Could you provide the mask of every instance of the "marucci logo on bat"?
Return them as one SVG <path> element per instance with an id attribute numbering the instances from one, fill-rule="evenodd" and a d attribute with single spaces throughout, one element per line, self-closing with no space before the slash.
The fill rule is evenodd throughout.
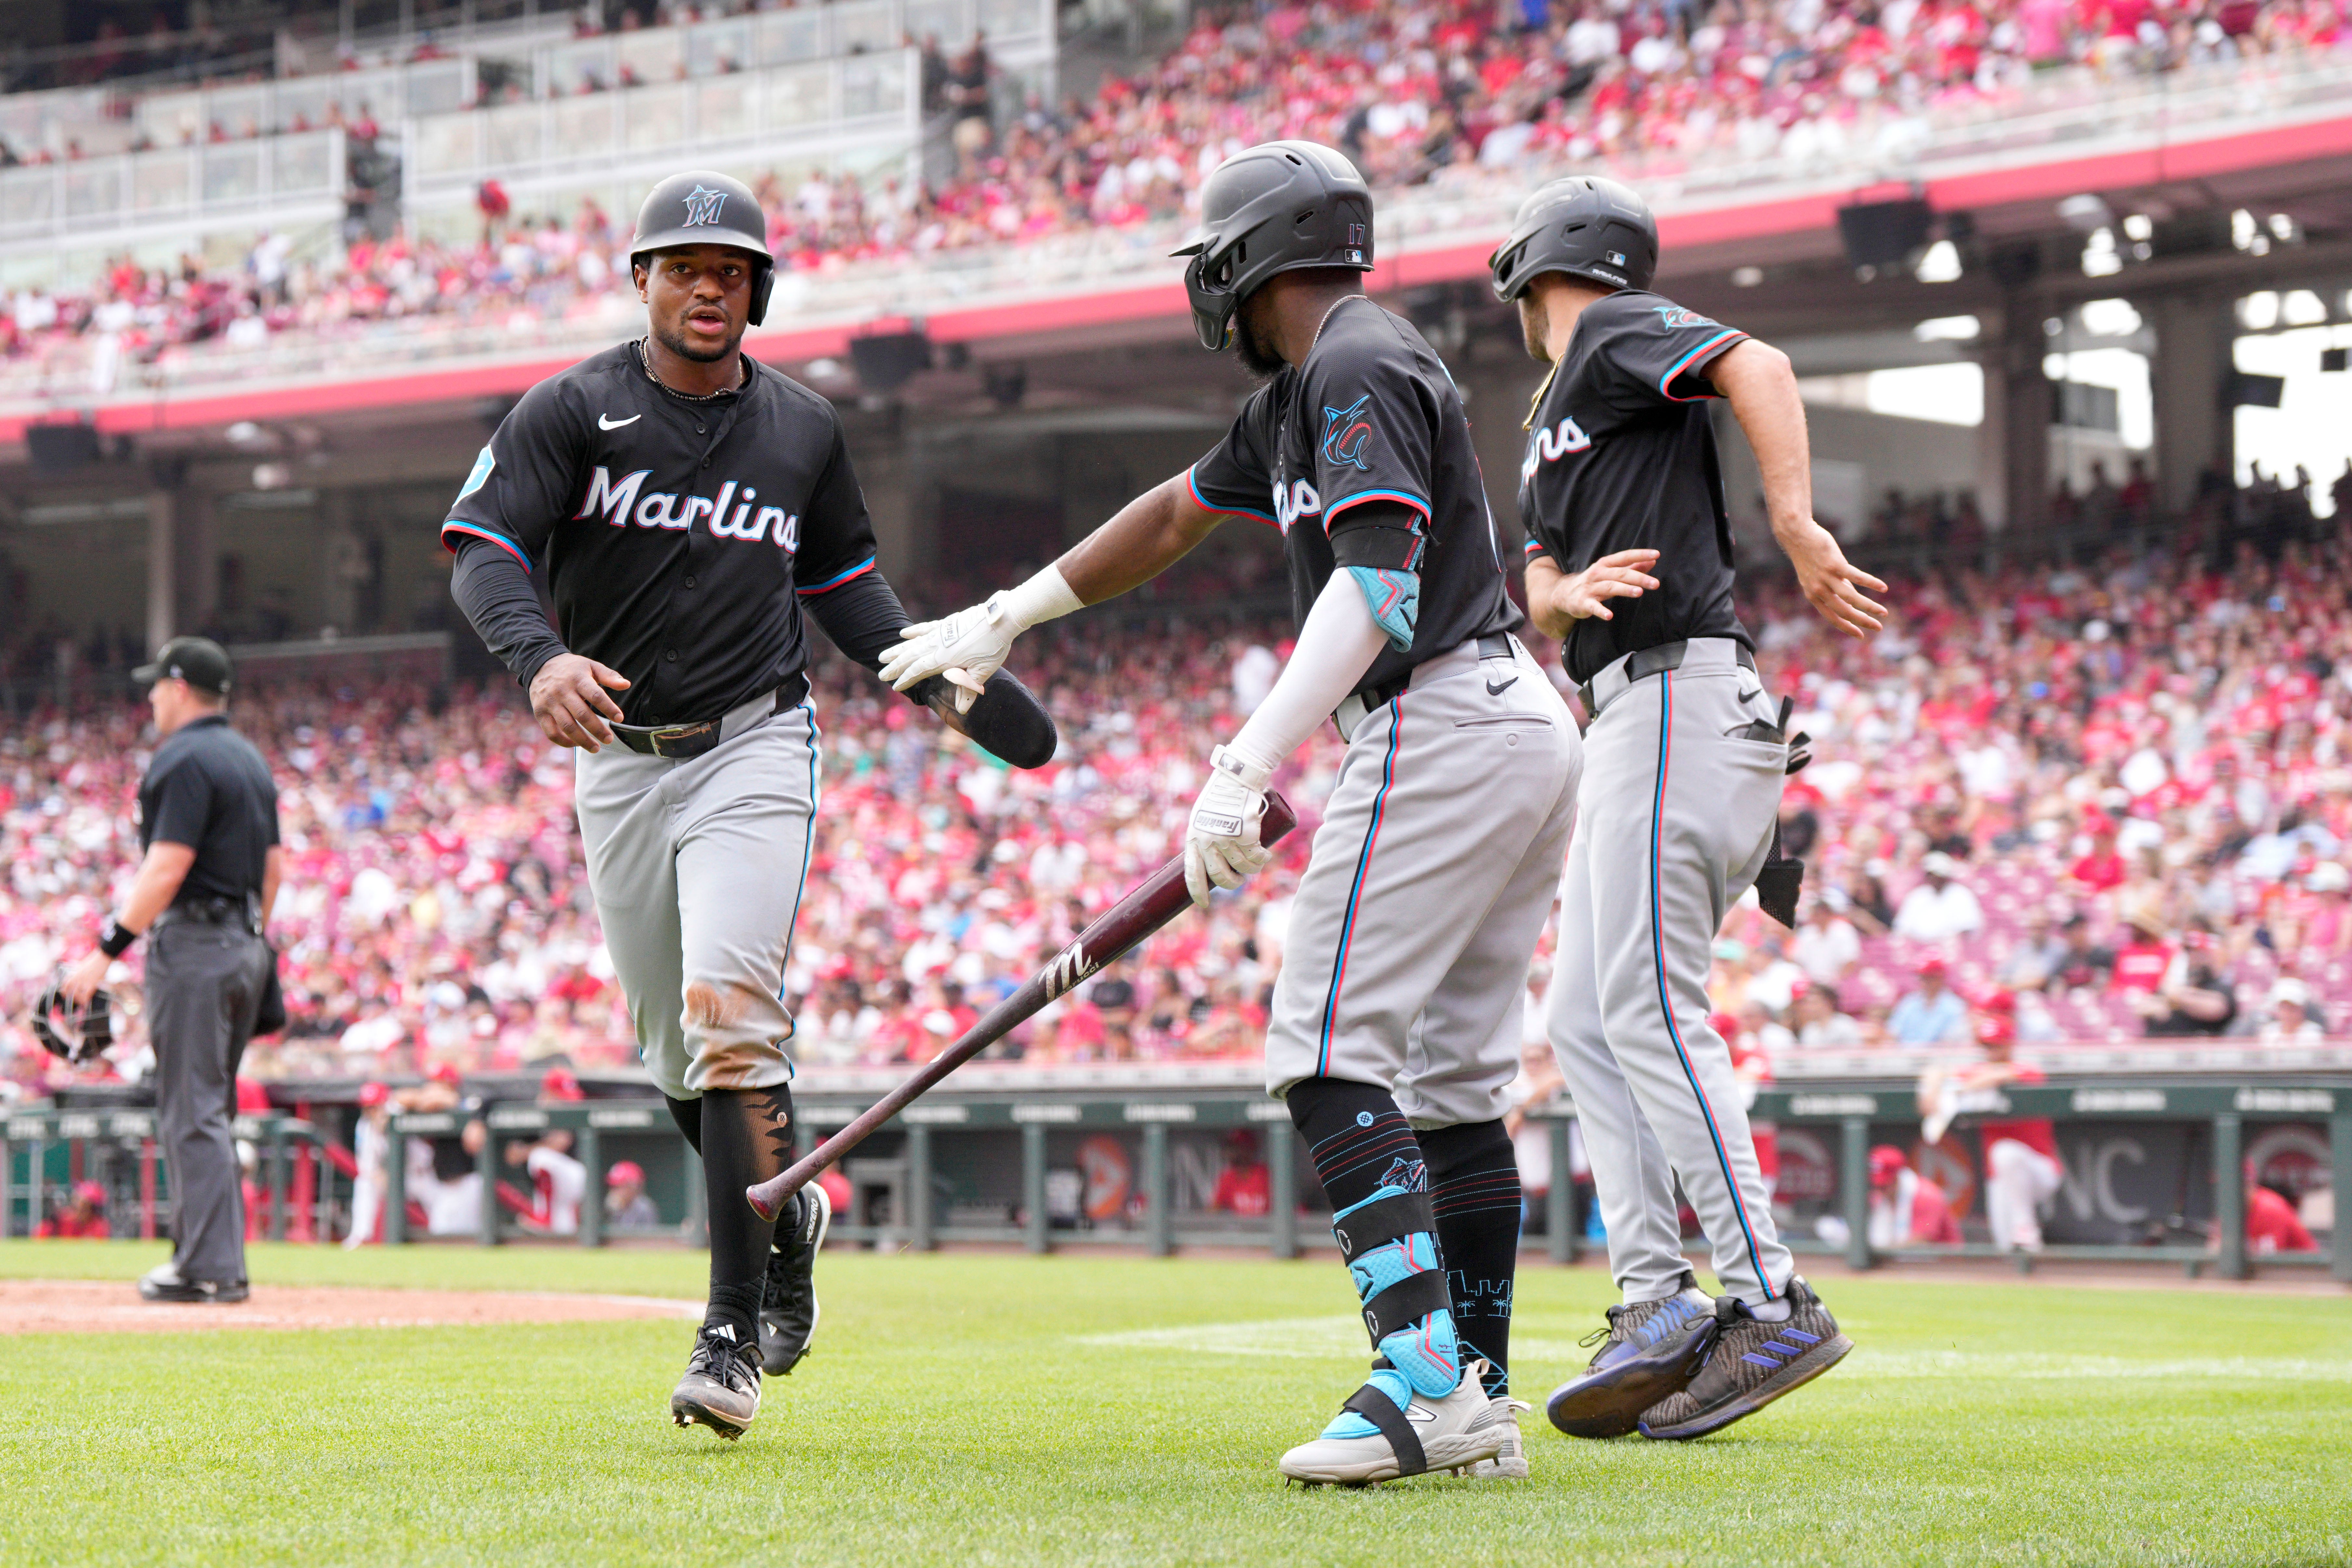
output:
<path id="1" fill-rule="evenodd" d="M 1059 996 L 1097 972 L 1100 966 L 1099 961 L 1090 960 L 1085 952 L 1081 942 L 1075 941 L 1047 965 L 1044 977 L 1048 1000 Z"/>

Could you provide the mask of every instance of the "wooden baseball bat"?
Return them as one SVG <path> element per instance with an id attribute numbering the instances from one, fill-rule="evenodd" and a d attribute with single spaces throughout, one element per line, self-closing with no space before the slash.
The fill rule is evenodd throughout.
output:
<path id="1" fill-rule="evenodd" d="M 1192 905 L 1181 852 L 1085 929 L 1076 939 L 939 1056 L 777 1177 L 746 1189 L 747 1200 L 763 1219 L 773 1220 L 790 1196 L 922 1094 L 1045 1005 L 1123 955 Z M 1260 827 L 1260 843 L 1271 847 L 1297 826 L 1296 814 L 1279 794 L 1269 791 Z"/>

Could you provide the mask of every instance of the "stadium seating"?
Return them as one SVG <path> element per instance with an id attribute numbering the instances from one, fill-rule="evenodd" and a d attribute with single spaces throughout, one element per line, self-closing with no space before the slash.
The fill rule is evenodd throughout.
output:
<path id="1" fill-rule="evenodd" d="M 1905 0 L 1865 13 L 1808 0 L 1628 11 L 1535 1 L 1502 10 L 1450 0 L 1382 0 L 1315 9 L 1289 3 L 1220 24 L 1207 19 L 1149 69 L 1056 106 L 998 89 L 992 141 L 967 149 L 951 176 L 927 182 L 785 167 L 761 188 L 782 266 L 806 273 L 1178 219 L 1207 171 L 1232 150 L 1271 136 L 1312 136 L 1347 148 L 1378 184 L 1447 189 L 1523 184 L 1528 171 L 1572 163 L 1685 183 L 1704 172 L 1897 154 L 1931 122 L 1947 130 L 2005 110 L 2003 135 L 2024 134 L 2043 102 L 2096 106 L 2124 79 L 2162 74 L 2183 90 L 2164 95 L 2168 123 L 2185 122 L 2201 69 L 2247 61 L 2268 72 L 2340 58 L 2348 32 L 2325 0 L 2208 0 L 2168 9 L 2138 0 L 2000 0 L 1972 5 Z M 514 318 L 596 324 L 627 282 L 613 212 L 567 197 L 550 211 L 528 205 L 462 236 L 437 220 L 431 237 L 369 238 L 290 258 L 282 231 L 234 269 L 118 263 L 100 284 L 20 289 L 0 312 L 0 396 L 110 394 L 134 366 L 201 346 L 229 374 L 282 333 L 311 338 Z M 518 92 L 551 100 L 594 84 L 701 78 L 748 59 L 798 58 L 803 10 L 576 41 L 525 39 L 515 71 L 477 73 L 470 58 L 394 61 L 383 67 L 383 100 L 415 109 L 414 159 L 463 142 L 451 171 L 469 187 L 488 151 L 442 111 L 454 82 L 487 114 L 512 114 Z M 394 126 L 388 110 L 296 79 L 141 101 L 128 122 L 149 142 L 341 124 L 350 137 L 267 178 L 305 180 Z M 0 97 L 0 139 L 12 161 L 68 157 L 72 141 L 36 114 L 20 126 Z M 26 188 L 44 226 L 78 196 Z M 167 170 L 179 182 L 214 183 L 211 154 L 199 173 Z M 950 62 L 931 53 L 919 74 L 933 86 Z M 12 224 L 12 199 L 0 199 L 0 233 Z"/>
<path id="2" fill-rule="evenodd" d="M 1794 695 L 1820 760 L 1790 790 L 1790 813 L 1817 819 L 1807 890 L 1899 904 L 1932 848 L 1955 852 L 1985 917 L 1980 930 L 1933 943 L 1884 932 L 1864 914 L 1860 962 L 1831 980 L 1870 1050 L 1922 957 L 1944 957 L 1964 995 L 1993 990 L 2036 911 L 2084 914 L 2096 943 L 2116 945 L 2126 910 L 2155 921 L 2172 952 L 2189 931 L 2213 933 L 2203 957 L 2236 992 L 2238 1045 L 2275 1034 L 2274 984 L 2299 981 L 2325 1033 L 2352 1032 L 2352 715 L 2340 612 L 2352 565 L 2342 531 L 2308 523 L 2269 561 L 2249 548 L 2224 571 L 2168 554 L 1898 583 L 1890 630 L 1869 646 L 1830 637 L 1788 586 L 1764 585 L 1743 604 L 1774 689 Z M 875 1068 L 926 1059 L 1178 845 L 1202 755 L 1237 721 L 1240 656 L 1277 628 L 1200 619 L 1168 630 L 1080 624 L 1024 644 L 1024 673 L 1063 715 L 1066 753 L 1037 773 L 1004 771 L 838 659 L 820 671 L 827 773 L 819 845 L 788 973 L 804 1061 Z M 262 1076 L 402 1074 L 446 1058 L 469 1071 L 515 1068 L 560 1055 L 583 1067 L 625 1066 L 634 1051 L 594 921 L 570 810 L 570 758 L 543 742 L 510 689 L 449 694 L 395 679 L 347 689 L 268 684 L 240 703 L 239 721 L 274 759 L 290 865 L 278 924 L 295 1026 L 247 1058 Z M 126 808 L 144 758 L 141 710 L 125 703 L 37 712 L 0 739 L 0 1062 L 28 1088 L 51 1069 L 16 1019 L 58 963 L 79 952 L 135 859 Z M 1204 918 L 1189 917 L 1000 1052 L 1030 1066 L 1254 1057 L 1305 833 L 1264 876 Z M 2028 1040 L 2140 1040 L 2147 1022 L 2100 975 L 2028 998 L 2018 1017 Z M 1339 754 L 1328 734 L 1297 755 L 1278 782 L 1312 816 Z M 2118 828 L 2126 880 L 2100 890 L 2071 876 L 2102 822 Z M 1787 938 L 1753 910 L 1736 912 L 1725 934 L 1754 951 Z M 1743 988 L 1736 960 L 1717 975 L 1727 1007 Z"/>

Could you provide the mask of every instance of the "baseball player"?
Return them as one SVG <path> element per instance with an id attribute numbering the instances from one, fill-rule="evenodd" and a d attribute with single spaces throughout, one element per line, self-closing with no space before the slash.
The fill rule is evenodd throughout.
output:
<path id="1" fill-rule="evenodd" d="M 740 352 L 741 336 L 762 319 L 773 279 L 763 215 L 744 184 L 699 171 L 663 180 L 645 201 L 631 248 L 635 279 L 648 309 L 649 334 L 587 359 L 526 393 L 481 453 L 441 532 L 457 557 L 452 590 L 473 624 L 524 685 L 544 734 L 578 751 L 576 797 L 593 892 L 647 1068 L 704 1163 L 712 1254 L 709 1312 L 671 1405 L 673 1419 L 738 1437 L 758 1413 L 761 1372 L 785 1373 L 805 1352 L 817 1311 L 809 1272 L 830 1216 L 820 1188 L 797 1194 L 774 1226 L 760 1221 L 741 1194 L 790 1163 L 793 1021 L 780 992 L 809 854 L 820 776 L 819 731 L 808 697 L 803 609 L 849 657 L 874 667 L 908 619 L 877 567 L 875 541 L 838 419 L 830 403 Z M 1034 766 L 1053 752 L 1051 721 L 1009 676 L 961 716 L 940 686 L 910 691 L 1007 760 Z M 544 579 L 556 612 L 552 630 L 534 597 L 533 578 Z"/>
<path id="2" fill-rule="evenodd" d="M 1610 1333 L 1588 1373 L 1553 1394 L 1547 1414 L 1570 1435 L 1689 1438 L 1723 1427 L 1825 1371 L 1852 1348 L 1778 1239 L 1729 1048 L 1709 1020 L 1709 949 L 1727 910 L 1753 884 L 1769 911 L 1792 925 L 1800 865 L 1773 855 L 1783 775 L 1807 759 L 1756 675 L 1751 637 L 1734 614 L 1733 546 L 1706 398 L 1727 396 L 1757 453 L 1774 531 L 1811 604 L 1839 629 L 1858 637 L 1877 629 L 1884 612 L 1860 591 L 1884 585 L 1848 564 L 1833 537 L 1811 518 L 1804 413 L 1786 356 L 1649 291 L 1658 252 L 1655 220 L 1635 193 L 1607 179 L 1564 178 L 1529 195 L 1490 263 L 1497 298 L 1517 304 L 1528 353 L 1551 366 L 1535 398 L 1519 489 L 1530 615 L 1540 632 L 1564 638 L 1563 659 L 1590 715 L 1577 840 L 1568 858 L 1549 1032 L 1584 1131 L 1622 1305 L 1610 1310 Z M 1679 1250 L 1676 1177 L 1711 1240 L 1721 1299 L 1700 1295 Z"/>
<path id="3" fill-rule="evenodd" d="M 1239 733 L 1213 752 L 1186 835 L 1187 879 L 1196 901 L 1236 886 L 1268 858 L 1258 827 L 1270 777 L 1300 742 L 1329 718 L 1348 747 L 1295 902 L 1265 1044 L 1267 1079 L 1307 1142 L 1380 1360 L 1323 1436 L 1284 1455 L 1282 1473 L 1305 1482 L 1363 1482 L 1449 1468 L 1525 1474 L 1505 1373 L 1521 1186 L 1503 1120 L 1517 1064 L 1521 986 L 1571 827 L 1580 746 L 1567 708 L 1512 635 L 1517 625 L 1459 393 L 1419 332 L 1362 293 L 1372 258 L 1370 191 L 1344 157 L 1313 142 L 1265 143 L 1229 159 L 1208 179 L 1186 280 L 1199 341 L 1213 352 L 1231 345 L 1262 384 L 1213 452 L 1139 499 L 1034 578 L 945 620 L 913 628 L 883 673 L 902 686 L 940 674 L 967 689 L 996 668 L 1021 630 L 1149 581 L 1230 517 L 1246 517 L 1280 530 L 1300 627 L 1295 655 Z"/>

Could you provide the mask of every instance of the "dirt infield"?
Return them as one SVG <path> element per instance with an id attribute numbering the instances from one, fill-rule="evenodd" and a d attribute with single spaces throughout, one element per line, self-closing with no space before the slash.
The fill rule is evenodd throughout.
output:
<path id="1" fill-rule="evenodd" d="M 130 1281 L 0 1280 L 0 1333 L 179 1332 L 217 1330 L 424 1327 L 701 1318 L 703 1306 L 692 1300 L 614 1295 L 311 1287 L 256 1287 L 247 1302 L 226 1306 L 147 1303 Z"/>

